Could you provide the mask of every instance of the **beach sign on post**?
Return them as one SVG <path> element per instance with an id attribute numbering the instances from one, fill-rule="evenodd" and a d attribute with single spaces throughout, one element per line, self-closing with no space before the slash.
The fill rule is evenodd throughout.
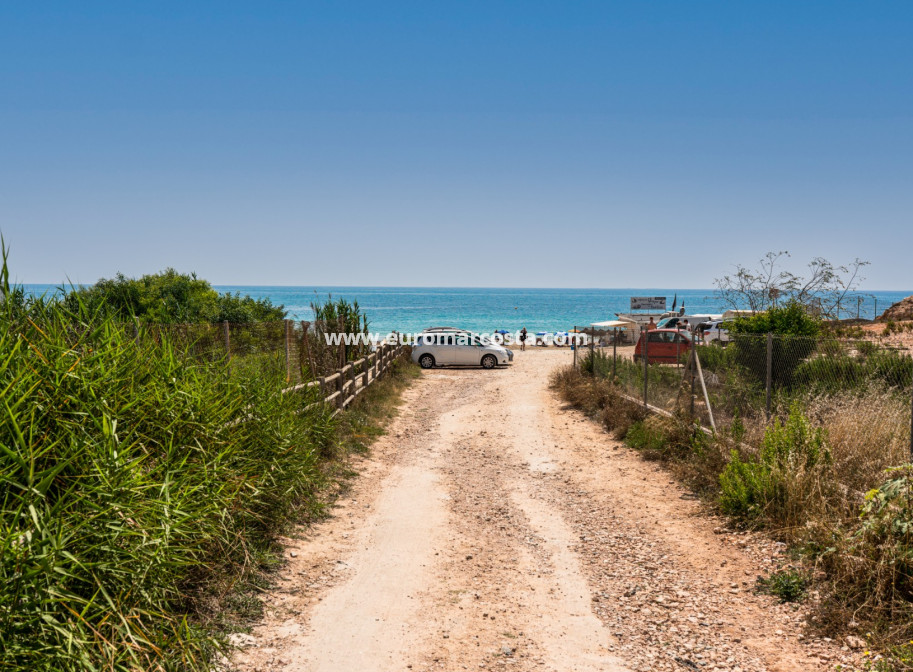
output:
<path id="1" fill-rule="evenodd" d="M 630 297 L 630 310 L 658 310 L 665 311 L 666 307 L 666 297 Z"/>

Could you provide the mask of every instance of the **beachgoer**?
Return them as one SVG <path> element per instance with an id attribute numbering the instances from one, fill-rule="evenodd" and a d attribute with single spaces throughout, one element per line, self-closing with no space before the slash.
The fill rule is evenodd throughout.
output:
<path id="1" fill-rule="evenodd" d="M 649 323 L 647 325 L 647 330 L 653 330 L 657 328 L 657 326 L 654 321 L 652 315 L 649 319 Z"/>
<path id="2" fill-rule="evenodd" d="M 527 339 L 527 331 L 525 327 L 523 327 L 520 333 L 521 351 L 525 351 L 525 343 Z"/>
<path id="3" fill-rule="evenodd" d="M 688 320 L 686 318 L 683 323 L 682 328 L 686 331 L 690 332 L 691 328 Z"/>

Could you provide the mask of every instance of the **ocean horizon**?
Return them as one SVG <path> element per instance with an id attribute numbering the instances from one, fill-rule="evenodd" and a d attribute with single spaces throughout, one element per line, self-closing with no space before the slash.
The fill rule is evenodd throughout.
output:
<path id="1" fill-rule="evenodd" d="M 291 320 L 312 320 L 311 301 L 324 301 L 329 297 L 357 301 L 368 319 L 370 331 L 412 333 L 431 326 L 454 326 L 478 332 L 490 332 L 496 329 L 515 331 L 523 327 L 530 331 L 559 331 L 615 318 L 617 313 L 629 312 L 631 296 L 667 297 L 667 309 L 676 301 L 676 308 L 684 305 L 688 314 L 719 313 L 728 308 L 714 289 L 671 290 L 659 288 L 630 288 L 596 289 L 408 287 L 287 286 L 213 285 L 217 291 L 247 294 L 255 298 L 266 298 L 285 307 Z M 840 317 L 855 317 L 858 309 L 860 317 L 871 319 L 913 291 L 859 291 L 850 297 Z M 27 284 L 23 288 L 37 295 L 58 291 L 58 285 Z"/>

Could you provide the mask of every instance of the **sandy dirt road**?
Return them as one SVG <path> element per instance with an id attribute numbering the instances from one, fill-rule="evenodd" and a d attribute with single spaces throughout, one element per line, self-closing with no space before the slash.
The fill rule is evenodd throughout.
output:
<path id="1" fill-rule="evenodd" d="M 541 671 L 728 670 L 732 671 L 852 669 L 856 652 L 804 632 L 804 612 L 752 592 L 756 576 L 782 561 L 782 548 L 764 538 L 727 531 L 658 465 L 646 462 L 575 411 L 563 408 L 548 387 L 548 372 L 571 361 L 570 351 L 553 349 L 518 353 L 513 366 L 497 370 L 445 369 L 426 371 L 406 393 L 402 410 L 369 456 L 353 463 L 359 475 L 329 518 L 288 541 L 288 562 L 276 591 L 268 597 L 266 616 L 250 635 L 237 638 L 242 647 L 233 662 L 241 671 L 362 672 L 378 670 L 534 670 Z"/>

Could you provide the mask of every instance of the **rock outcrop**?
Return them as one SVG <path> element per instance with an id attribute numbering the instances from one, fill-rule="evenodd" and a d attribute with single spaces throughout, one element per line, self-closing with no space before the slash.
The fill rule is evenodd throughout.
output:
<path id="1" fill-rule="evenodd" d="M 879 322 L 913 320 L 913 296 L 909 296 L 894 304 L 890 307 L 880 316 L 875 320 Z"/>

